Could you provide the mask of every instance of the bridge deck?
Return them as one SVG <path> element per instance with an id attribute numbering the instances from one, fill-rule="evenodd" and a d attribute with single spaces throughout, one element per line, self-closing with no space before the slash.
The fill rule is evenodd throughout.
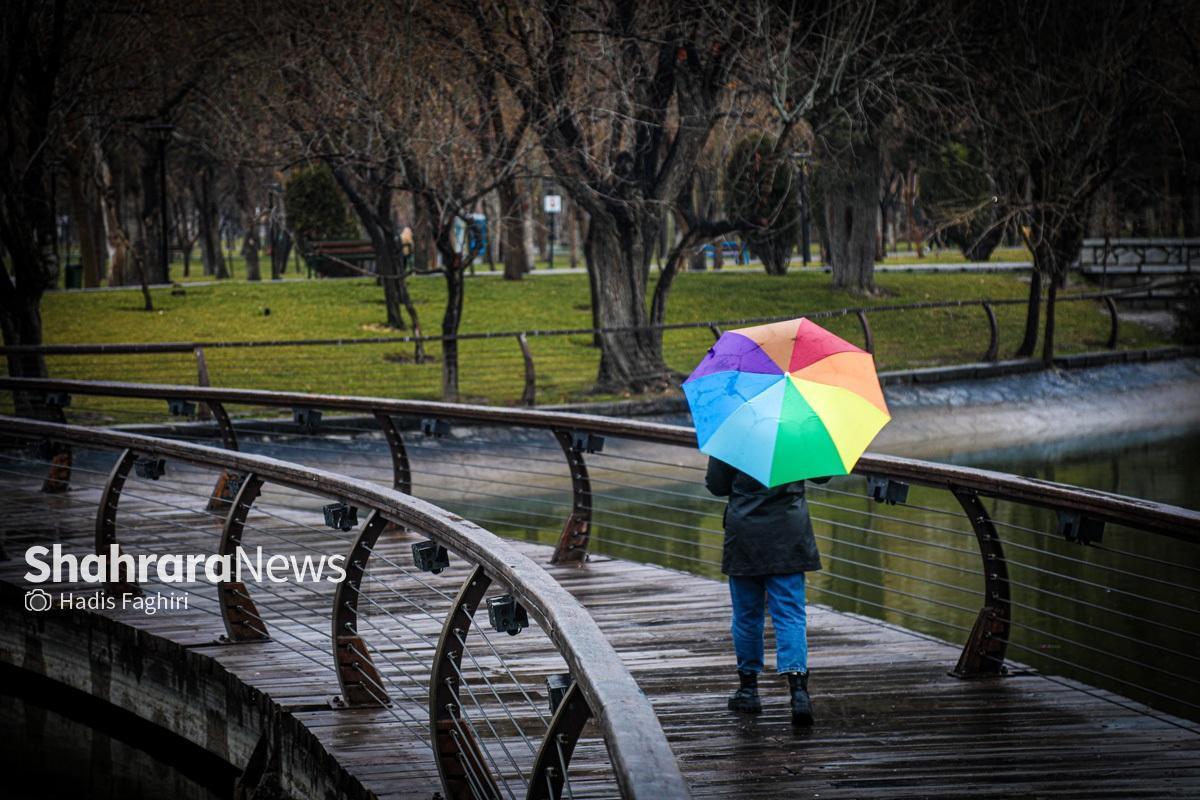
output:
<path id="1" fill-rule="evenodd" d="M 1020 670 L 1000 680 L 962 681 L 948 676 L 959 649 L 875 620 L 822 607 L 810 608 L 812 689 L 819 721 L 811 732 L 795 734 L 788 724 L 786 697 L 780 678 L 764 678 L 765 712 L 758 718 L 739 718 L 725 710 L 725 698 L 734 683 L 725 586 L 715 581 L 657 567 L 601 558 L 581 568 L 551 567 L 554 576 L 587 606 L 652 700 L 696 797 L 1123 797 L 1200 796 L 1200 727 L 1079 683 Z M 381 797 L 430 797 L 439 786 L 426 749 L 412 740 L 423 721 L 427 674 L 417 667 L 429 661 L 442 616 L 420 612 L 421 604 L 445 603 L 467 574 L 460 562 L 439 576 L 410 575 L 407 535 L 396 533 L 380 541 L 369 594 L 378 610 L 360 629 L 398 691 L 390 710 L 332 710 L 326 701 L 337 692 L 323 635 L 328 629 L 330 592 L 286 586 L 270 594 L 251 588 L 274 638 L 264 643 L 215 644 L 222 627 L 208 586 L 198 587 L 190 608 L 148 615 L 133 611 L 106 612 L 140 628 L 202 650 L 293 711 L 362 782 Z M 90 548 L 98 487 L 85 485 L 60 498 L 39 494 L 37 481 L 8 474 L 0 482 L 9 512 L 0 580 L 22 583 L 24 547 L 52 539 L 81 555 Z M 165 480 L 128 488 L 119 513 L 121 541 L 128 551 L 212 552 L 219 529 L 215 519 L 199 525 L 201 502 Z M 289 543 L 272 542 L 272 552 L 345 551 L 328 543 L 331 532 L 314 527 L 315 498 L 268 492 L 249 520 L 248 547 L 282 534 Z M 493 637 L 492 642 L 528 690 L 533 704 L 545 705 L 541 681 L 563 663 L 536 626 L 515 637 Z M 598 738 L 583 740 L 571 767 L 574 796 L 611 796 L 616 790 Z M 515 752 L 525 747 L 478 679 L 472 679 L 503 740 Z M 503 673 L 493 651 L 472 645 L 481 670 L 498 684 Z M 526 723 L 535 713 L 510 689 L 496 692 Z M 549 562 L 546 548 L 528 543 L 527 552 L 542 563 Z M 504 753 L 489 744 L 489 754 L 503 770 Z"/>

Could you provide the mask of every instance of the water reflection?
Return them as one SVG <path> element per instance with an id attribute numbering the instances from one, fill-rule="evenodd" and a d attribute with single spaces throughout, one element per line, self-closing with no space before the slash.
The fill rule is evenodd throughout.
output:
<path id="1" fill-rule="evenodd" d="M 1086 546 L 1066 541 L 1059 533 L 1055 514 L 1015 503 L 987 499 L 984 504 L 999 530 L 1008 564 L 1013 605 L 1009 661 L 1105 687 L 1181 716 L 1200 718 L 1200 572 L 1200 546 L 1108 525 L 1101 543 Z M 912 487 L 907 505 L 890 506 L 868 499 L 864 480 L 847 476 L 808 491 L 826 569 L 811 580 L 812 600 L 838 609 L 868 615 L 955 643 L 963 642 L 983 602 L 982 562 L 974 533 L 954 496 L 943 490 Z M 604 459 L 592 458 L 597 480 L 591 552 L 648 562 L 719 578 L 722 502 L 705 494 L 698 474 L 638 463 L 639 478 L 630 477 L 627 462 L 621 481 L 606 480 Z M 995 453 L 970 458 L 971 464 L 1185 505 L 1195 505 L 1197 433 L 1166 439 L 1117 443 L 1096 451 Z M 503 509 L 464 494 L 439 501 L 505 535 L 552 545 L 560 530 L 533 498 L 507 497 Z"/>

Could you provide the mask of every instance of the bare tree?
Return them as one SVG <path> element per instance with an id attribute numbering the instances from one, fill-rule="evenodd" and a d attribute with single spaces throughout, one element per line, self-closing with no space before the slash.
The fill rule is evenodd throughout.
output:
<path id="1" fill-rule="evenodd" d="M 875 293 L 874 272 L 882 164 L 881 146 L 898 113 L 908 108 L 919 114 L 926 129 L 933 128 L 946 108 L 952 79 L 957 73 L 953 33 L 957 16 L 949 0 L 824 0 L 784 3 L 761 0 L 753 5 L 754 28 L 752 37 L 760 53 L 749 80 L 775 113 L 778 147 L 797 147 L 794 131 L 803 127 L 813 143 L 817 169 L 814 179 L 820 199 L 822 237 L 829 250 L 834 286 L 866 294 Z"/>
<path id="2" fill-rule="evenodd" d="M 458 399 L 458 333 L 462 319 L 465 288 L 463 278 L 474 254 L 463 243 L 464 221 L 479 202 L 513 178 L 520 162 L 523 123 L 516 121 L 511 128 L 498 101 L 488 101 L 493 84 L 473 79 L 469 63 L 455 62 L 440 40 L 401 4 L 365 8 L 349 0 L 315 11 L 306 3 L 283 9 L 275 16 L 279 40 L 286 42 L 285 63 L 279 82 L 283 90 L 273 99 L 292 132 L 294 157 L 323 160 L 329 167 L 373 242 L 385 293 L 390 293 L 389 322 L 401 323 L 397 309 L 404 306 L 419 333 L 414 304 L 408 296 L 394 202 L 400 192 L 412 196 L 417 227 L 427 224 L 446 284 L 447 304 L 442 316 L 443 397 Z M 439 60 L 443 69 L 426 69 Z"/>
<path id="3" fill-rule="evenodd" d="M 740 54 L 744 27 L 737 23 L 738 7 L 718 3 L 612 0 L 587 4 L 540 2 L 516 4 L 485 0 L 452 2 L 462 19 L 471 21 L 480 59 L 501 75 L 526 113 L 557 183 L 589 217 L 584 252 L 591 278 L 596 324 L 612 331 L 602 337 L 598 387 L 605 390 L 644 389 L 664 386 L 671 380 L 661 355 L 661 334 L 650 327 L 665 313 L 669 276 L 664 272 L 655 301 L 647 306 L 650 264 L 662 222 L 685 190 L 728 92 L 731 69 Z"/>
<path id="4" fill-rule="evenodd" d="M 1162 33 L 1164 4 L 1117 0 L 1085 4 L 1049 2 L 1045 0 L 1006 0 L 977 3 L 964 36 L 964 51 L 970 60 L 963 87 L 966 114 L 997 179 L 997 202 L 1003 210 L 997 225 L 1016 221 L 1033 255 L 1035 272 L 1031 288 L 1025 336 L 1017 354 L 1032 356 L 1037 336 L 1039 300 L 1043 282 L 1048 287 L 1042 357 L 1047 366 L 1053 363 L 1055 297 L 1078 253 L 1095 195 L 1116 171 L 1121 170 L 1134 150 L 1126 145 L 1140 137 L 1155 120 L 1161 93 L 1155 74 L 1157 36 Z"/>

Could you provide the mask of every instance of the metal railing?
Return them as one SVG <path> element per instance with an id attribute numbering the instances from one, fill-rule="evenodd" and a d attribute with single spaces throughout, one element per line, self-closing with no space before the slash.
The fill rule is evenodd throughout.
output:
<path id="1" fill-rule="evenodd" d="M 812 578 L 814 596 L 837 607 L 894 621 L 937 638 L 965 642 L 955 672 L 964 677 L 1002 674 L 1014 657 L 1037 668 L 1103 686 L 1177 714 L 1200 719 L 1200 687 L 1195 678 L 1200 647 L 1200 511 L 989 471 L 867 453 L 850 477 L 809 488 L 809 499 L 828 569 Z M 589 551 L 673 566 L 706 575 L 719 574 L 722 502 L 702 490 L 703 463 L 690 428 L 577 414 L 399 400 L 181 386 L 0 379 L 0 388 L 57 394 L 63 414 L 84 411 L 83 403 L 62 407 L 65 397 L 114 396 L 142 406 L 127 411 L 126 423 L 156 422 L 164 402 L 208 404 L 216 420 L 156 429 L 177 437 L 241 439 L 240 446 L 274 449 L 291 459 L 338 464 L 365 481 L 386 481 L 419 494 L 508 536 L 553 544 L 557 563 L 581 563 Z M 256 409 L 292 410 L 292 420 L 235 419 Z"/>
<path id="2" fill-rule="evenodd" d="M 117 373 L 149 383 L 191 383 L 307 391 L 323 391 L 437 399 L 442 391 L 440 353 L 446 337 L 376 336 L 372 337 L 287 340 L 80 344 L 0 347 L 2 355 L 36 354 L 45 358 L 50 376 L 67 379 L 94 379 Z M 888 370 L 999 361 L 1003 341 L 1017 342 L 1023 326 L 1025 299 L 1009 298 L 874 305 L 730 320 L 666 324 L 660 327 L 663 359 L 668 368 L 686 375 L 720 332 L 742 326 L 767 323 L 804 315 L 874 354 L 881 369 Z M 530 406 L 571 401 L 590 396 L 599 365 L 598 338 L 642 329 L 600 329 L 581 328 L 458 334 L 461 399 Z M 1059 296 L 1059 304 L 1099 303 L 1107 314 L 1107 326 L 1100 315 L 1088 321 L 1087 335 L 1110 352 L 1119 346 L 1120 318 L 1117 302 L 1164 290 L 1165 285 Z M 905 314 L 934 314 L 943 334 L 925 347 L 918 364 L 910 359 Z M 424 355 L 419 361 L 409 349 L 419 346 Z"/>
<path id="3" fill-rule="evenodd" d="M 10 446 L 0 452 L 0 472 L 9 490 L 10 512 L 53 516 L 57 540 L 99 554 L 178 553 L 187 546 L 207 554 L 232 555 L 251 542 L 271 547 L 272 558 L 345 554 L 345 575 L 330 589 L 295 582 L 280 590 L 268 579 L 250 585 L 226 575 L 213 585 L 187 585 L 195 608 L 220 619 L 227 643 L 270 643 L 318 683 L 337 681 L 336 708 L 377 708 L 407 739 L 399 744 L 434 762 L 446 798 L 571 797 L 571 756 L 591 719 L 601 735 L 610 765 L 587 764 L 590 781 L 614 781 L 623 797 L 686 797 L 688 790 L 651 705 L 588 612 L 546 572 L 514 546 L 455 514 L 401 492 L 330 471 L 239 451 L 231 438 L 220 448 L 103 429 L 0 416 L 0 429 Z M 496 632 L 524 633 L 519 646 L 506 646 L 473 620 L 485 599 Z M 127 572 L 109 578 L 105 591 L 116 597 L 150 592 Z M 391 524 L 415 538 L 412 561 L 380 537 Z M 530 684 L 529 677 L 557 659 L 552 688 Z M 547 650 L 533 667 L 525 663 L 518 674 L 509 664 L 540 646 Z M 15 538 L 41 544 L 48 529 L 38 528 Z M 214 470 L 219 471 L 216 493 L 203 489 Z M 327 498 L 322 526 L 314 500 Z M 11 446 L 32 440 L 49 446 Z M 95 451 L 119 454 L 104 461 Z"/>

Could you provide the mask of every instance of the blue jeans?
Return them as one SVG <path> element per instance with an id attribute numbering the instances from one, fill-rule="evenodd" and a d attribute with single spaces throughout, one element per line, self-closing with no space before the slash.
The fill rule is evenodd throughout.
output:
<path id="1" fill-rule="evenodd" d="M 806 600 L 804 572 L 779 575 L 753 576 L 728 576 L 732 605 L 732 633 L 739 671 L 759 673 L 764 669 L 764 599 L 768 605 L 776 635 L 777 669 L 779 673 L 807 671 Z"/>

